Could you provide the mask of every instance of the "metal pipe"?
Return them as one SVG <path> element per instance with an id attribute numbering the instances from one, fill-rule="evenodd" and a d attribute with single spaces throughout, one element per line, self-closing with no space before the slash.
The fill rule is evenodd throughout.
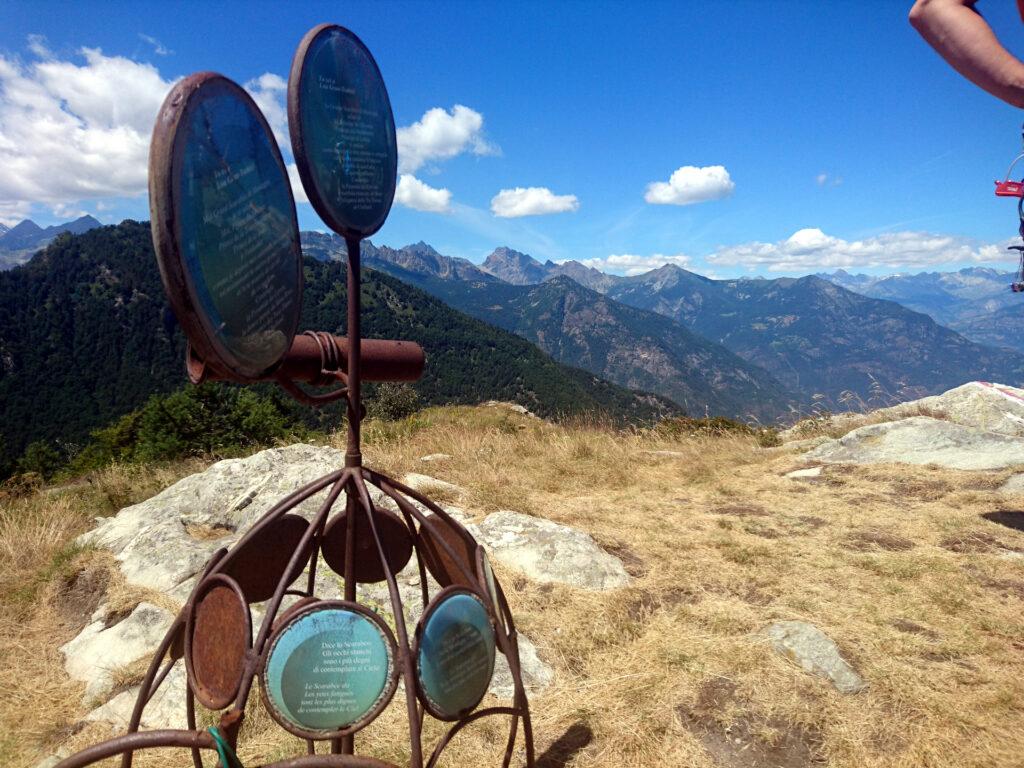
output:
<path id="1" fill-rule="evenodd" d="M 375 339 L 359 339 L 362 380 L 378 382 L 417 381 L 422 375 L 425 363 L 425 353 L 420 345 L 410 341 Z M 349 342 L 346 337 L 331 336 L 338 353 L 338 361 L 324 361 L 319 344 L 311 335 L 300 334 L 295 337 L 278 370 L 260 380 L 273 381 L 281 374 L 292 380 L 308 383 L 322 382 L 324 374 L 323 362 L 333 363 L 333 371 L 329 364 L 327 373 L 349 374 Z M 190 343 L 186 355 L 186 366 L 190 380 L 196 385 L 207 380 L 220 381 L 235 380 L 230 374 L 218 370 L 201 359 Z"/>

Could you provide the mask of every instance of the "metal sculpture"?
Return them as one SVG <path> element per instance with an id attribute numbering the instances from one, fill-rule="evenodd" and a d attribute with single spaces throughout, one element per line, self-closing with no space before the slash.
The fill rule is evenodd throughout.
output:
<path id="1" fill-rule="evenodd" d="M 202 750 L 215 752 L 223 768 L 236 768 L 239 732 L 254 685 L 276 723 L 305 741 L 307 754 L 271 764 L 276 768 L 386 768 L 388 763 L 355 754 L 355 734 L 388 706 L 402 681 L 409 728 L 410 767 L 435 766 L 449 741 L 466 725 L 486 716 L 505 716 L 511 722 L 502 766 L 510 765 L 521 723 L 528 767 L 535 764 L 530 715 L 520 669 L 515 621 L 483 549 L 461 524 L 423 494 L 363 465 L 360 443 L 361 381 L 417 380 L 424 366 L 423 350 L 411 342 L 360 338 L 360 241 L 382 226 L 394 197 L 397 159 L 394 123 L 386 89 L 373 57 L 353 32 L 324 24 L 310 31 L 299 45 L 289 77 L 288 108 L 292 145 L 301 180 L 315 210 L 348 246 L 346 338 L 317 331 L 296 335 L 302 290 L 302 269 L 296 216 L 287 171 L 265 118 L 244 90 L 223 76 L 201 72 L 180 82 L 167 97 L 155 126 L 150 159 L 150 196 L 154 244 L 169 301 L 189 339 L 187 369 L 191 380 L 276 381 L 298 400 L 317 405 L 346 397 L 348 437 L 344 466 L 295 491 L 268 511 L 233 547 L 215 552 L 157 651 L 143 681 L 127 733 L 62 760 L 58 768 L 79 768 L 119 754 L 129 768 L 137 751 L 159 747 L 188 747 L 196 768 L 203 768 Z M 145 708 L 177 662 L 186 665 L 186 730 L 139 731 Z M 395 575 L 416 557 L 423 612 L 411 637 Z M 499 652 L 506 657 L 516 691 L 510 704 L 480 709 Z M 357 601 L 357 583 L 387 582 L 393 624 Z M 320 558 L 344 580 L 344 600 L 322 600 L 314 592 Z M 426 715 L 452 724 L 428 756 L 424 754 L 421 733 Z M 195 701 L 220 714 L 216 728 L 197 730 Z M 325 491 L 326 497 L 310 520 L 293 513 L 299 504 Z M 259 627 L 252 625 L 250 605 L 268 601 Z M 377 487 L 394 508 L 374 504 L 368 488 Z M 325 394 L 310 394 L 297 383 L 337 387 Z M 328 742 L 331 754 L 316 754 L 315 743 Z M 431 596 L 428 573 L 442 589 Z M 305 587 L 293 586 L 306 570 Z"/>

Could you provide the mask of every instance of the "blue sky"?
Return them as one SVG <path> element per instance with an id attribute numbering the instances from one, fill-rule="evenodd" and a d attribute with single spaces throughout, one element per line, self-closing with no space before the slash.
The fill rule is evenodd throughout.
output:
<path id="1" fill-rule="evenodd" d="M 295 47 L 305 30 L 325 20 L 344 24 L 361 36 L 376 57 L 387 82 L 398 126 L 406 128 L 402 167 L 411 179 L 375 242 L 396 246 L 425 239 L 443 253 L 479 260 L 500 244 L 555 261 L 574 258 L 614 272 L 640 271 L 667 260 L 715 276 L 802 274 L 835 267 L 874 272 L 946 269 L 1004 259 L 1002 248 L 1018 229 L 1013 201 L 993 197 L 992 184 L 1020 149 L 1022 114 L 961 80 L 906 23 L 909 1 L 598 3 L 55 3 L 8 0 L 0 8 L 0 221 L 12 222 L 27 214 L 43 225 L 86 211 L 107 222 L 147 217 L 144 154 L 151 120 L 170 82 L 194 71 L 213 69 L 251 87 L 270 118 Z M 979 5 L 1006 46 L 1024 57 L 1024 29 L 1012 0 L 991 0 Z M 302 228 L 324 228 L 307 203 L 298 210 Z"/>

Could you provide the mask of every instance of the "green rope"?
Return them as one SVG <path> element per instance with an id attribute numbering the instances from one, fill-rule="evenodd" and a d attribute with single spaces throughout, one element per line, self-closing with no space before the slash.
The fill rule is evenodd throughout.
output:
<path id="1" fill-rule="evenodd" d="M 225 768 L 245 768 L 233 750 L 229 743 L 225 740 L 216 727 L 210 727 L 208 730 L 214 740 L 221 764 Z"/>

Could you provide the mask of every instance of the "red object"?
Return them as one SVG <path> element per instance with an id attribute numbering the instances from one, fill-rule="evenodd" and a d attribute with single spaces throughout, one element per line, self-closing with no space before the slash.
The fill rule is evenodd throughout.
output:
<path id="1" fill-rule="evenodd" d="M 1018 181 L 1002 180 L 1004 181 L 995 181 L 995 196 L 1024 198 L 1024 182 Z"/>

